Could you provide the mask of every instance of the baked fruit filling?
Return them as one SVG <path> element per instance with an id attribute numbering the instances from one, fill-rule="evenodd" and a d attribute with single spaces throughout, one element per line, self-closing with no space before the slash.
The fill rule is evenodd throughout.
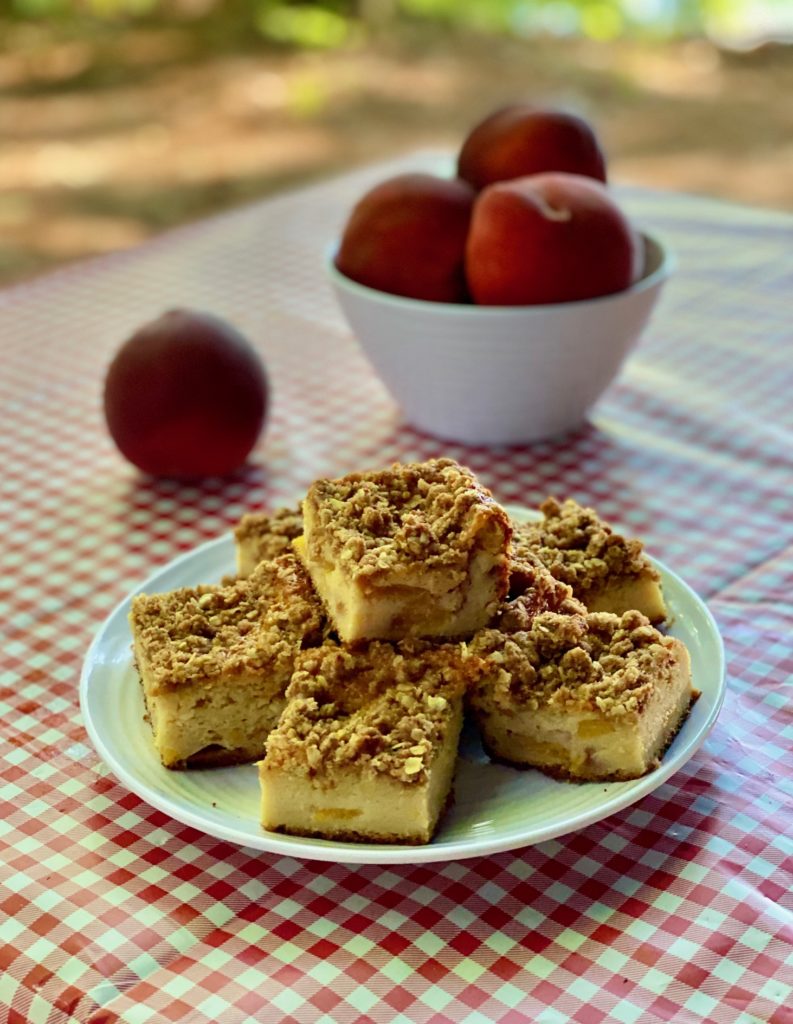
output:
<path id="1" fill-rule="evenodd" d="M 492 758 L 519 767 L 534 767 L 556 777 L 578 780 L 617 780 L 637 778 L 655 767 L 684 720 L 696 695 L 692 687 L 688 652 L 681 641 L 661 635 L 641 613 L 633 610 L 620 616 L 604 613 L 565 615 L 549 612 L 538 614 L 527 629 L 511 633 L 489 629 L 480 632 L 471 644 L 472 653 L 483 658 L 488 667 L 471 691 L 470 704 L 481 731 L 484 746 Z"/>
<path id="2" fill-rule="evenodd" d="M 583 602 L 589 611 L 607 611 L 618 615 L 629 610 L 639 610 L 653 623 L 663 622 L 667 616 L 658 574 L 644 553 L 642 543 L 635 539 L 626 539 L 601 519 L 593 509 L 582 507 L 570 498 L 562 503 L 550 497 L 540 507 L 543 517 L 542 521 L 514 525 L 512 556 L 519 561 L 529 555 L 538 557 L 555 578 L 570 585 L 576 598 Z"/>
<path id="3" fill-rule="evenodd" d="M 262 825 L 268 830 L 339 840 L 414 844 L 430 842 L 451 793 L 462 715 L 464 693 L 473 664 L 462 644 L 432 644 L 422 641 L 405 641 L 396 645 L 376 641 L 351 651 L 332 643 L 299 654 L 287 695 L 287 704 L 277 728 L 269 736 L 260 769 Z"/>
<path id="4" fill-rule="evenodd" d="M 325 615 L 302 566 L 292 553 L 259 565 L 250 577 L 225 586 L 201 586 L 134 598 L 130 615 L 134 652 L 156 747 L 164 766 L 171 768 L 242 763 L 260 758 L 266 736 L 279 720 L 296 657 L 301 648 L 322 642 L 326 627 Z"/>
<path id="5" fill-rule="evenodd" d="M 294 544 L 342 640 L 349 643 L 365 639 L 400 639 L 405 637 L 469 635 L 489 622 L 508 590 L 511 525 L 505 512 L 469 471 L 449 459 L 437 459 L 422 464 L 396 465 L 382 472 L 356 473 L 337 480 L 319 480 L 312 485 L 303 504 L 304 534 Z"/>

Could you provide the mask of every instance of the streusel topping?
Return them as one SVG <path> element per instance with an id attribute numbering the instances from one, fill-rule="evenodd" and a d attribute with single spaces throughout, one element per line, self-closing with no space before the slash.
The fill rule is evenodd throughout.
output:
<path id="1" fill-rule="evenodd" d="M 302 509 L 282 508 L 270 513 L 258 512 L 245 514 L 233 530 L 237 542 L 255 542 L 257 554 L 260 560 L 270 560 L 291 551 L 291 541 L 303 533 Z"/>
<path id="2" fill-rule="evenodd" d="M 139 595 L 133 599 L 130 620 L 134 638 L 147 663 L 157 689 L 170 689 L 202 679 L 264 671 L 276 673 L 290 672 L 297 652 L 303 647 L 321 643 L 325 636 L 326 624 L 321 605 L 303 568 L 295 556 L 289 554 L 259 565 L 251 576 L 224 586 L 203 585 L 193 588 L 182 588 L 165 594 Z"/>
<path id="3" fill-rule="evenodd" d="M 540 613 L 550 611 L 568 615 L 586 614 L 586 607 L 574 597 L 571 587 L 553 576 L 536 555 L 526 551 L 520 559 L 512 559 L 510 566 L 510 596 L 503 604 L 491 625 L 505 633 L 513 633 L 527 630 L 535 617 Z"/>
<path id="4" fill-rule="evenodd" d="M 334 480 L 318 480 L 309 489 L 305 505 L 314 514 L 311 535 L 312 554 L 321 554 L 329 561 L 342 563 L 350 573 L 368 575 L 398 571 L 401 566 L 420 564 L 428 570 L 465 571 L 473 548 L 481 543 L 505 559 L 512 526 L 505 512 L 470 471 L 450 459 L 436 459 L 424 463 L 396 464 L 384 471 L 356 473 Z"/>
<path id="5" fill-rule="evenodd" d="M 474 666 L 463 644 L 435 644 L 416 640 L 390 644 L 376 640 L 357 650 L 342 647 L 330 642 L 299 655 L 287 693 L 287 705 L 278 727 L 267 740 L 266 764 L 310 777 L 348 767 L 372 775 L 387 775 L 405 784 L 424 784 L 427 780 L 427 773 L 439 745 L 446 736 Z"/>
<path id="6" fill-rule="evenodd" d="M 669 675 L 675 662 L 674 642 L 657 631 L 640 612 L 630 611 L 618 616 L 603 612 L 577 616 L 543 613 L 535 617 L 526 631 L 507 635 L 498 630 L 482 630 L 470 645 L 473 653 L 484 658 L 489 667 L 474 692 L 474 701 L 481 705 L 489 701 L 506 708 L 517 706 L 531 710 L 550 707 L 558 711 L 598 711 L 607 716 L 616 717 L 640 712 L 653 691 L 654 681 Z"/>
<path id="7" fill-rule="evenodd" d="M 570 498 L 562 503 L 553 498 L 549 498 L 539 507 L 545 517 L 542 521 L 514 525 L 512 557 L 519 560 L 529 553 L 536 554 L 556 578 L 572 586 L 577 595 L 613 576 L 635 575 L 653 571 L 643 551 L 643 544 L 635 539 L 628 539 L 617 533 L 590 508 L 583 507 Z"/>

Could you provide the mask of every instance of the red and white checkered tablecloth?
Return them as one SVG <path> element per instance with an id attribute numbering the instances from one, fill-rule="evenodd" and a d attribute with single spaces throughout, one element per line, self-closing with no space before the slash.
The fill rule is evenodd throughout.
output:
<path id="1" fill-rule="evenodd" d="M 680 265 L 640 346 L 585 428 L 562 441 L 512 449 L 469 449 L 442 443 L 407 428 L 345 328 L 322 275 L 322 252 L 365 185 L 424 160 L 417 156 L 264 202 L 171 234 L 133 251 L 80 265 L 0 293 L 0 802 L 0 1021 L 15 1024 L 221 1022 L 384 1024 L 634 1024 L 787 1024 L 793 1020 L 793 692 L 793 327 L 793 219 L 780 214 L 628 187 L 621 194 L 635 218 L 668 239 Z M 705 596 L 724 634 L 729 676 L 725 706 L 712 734 L 687 766 L 643 801 L 583 831 L 529 848 L 461 862 L 377 867 L 308 862 L 235 847 L 174 822 L 117 784 L 88 743 L 78 710 L 78 676 L 88 644 L 110 609 L 154 568 L 228 529 L 245 510 L 291 502 L 318 476 L 446 453 L 468 463 L 505 503 L 534 504 L 549 493 L 575 496 L 646 539 L 649 549 Z M 209 309 L 233 321 L 257 344 L 275 386 L 271 421 L 248 467 L 230 479 L 189 486 L 143 478 L 120 458 L 106 434 L 99 404 L 104 370 L 117 345 L 139 324 L 176 305 Z"/>

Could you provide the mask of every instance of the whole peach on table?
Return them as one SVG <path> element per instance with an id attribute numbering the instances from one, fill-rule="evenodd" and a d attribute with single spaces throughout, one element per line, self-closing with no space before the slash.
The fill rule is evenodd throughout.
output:
<path id="1" fill-rule="evenodd" d="M 107 371 L 104 390 L 104 409 L 108 430 L 122 454 L 134 465 L 151 475 L 187 478 L 227 474 L 240 466 L 253 448 L 266 420 L 269 391 L 267 374 L 257 352 L 240 332 L 224 320 L 206 313 L 176 309 L 139 328 L 118 350 Z"/>
<path id="2" fill-rule="evenodd" d="M 641 239 L 604 184 L 579 175 L 548 173 L 490 185 L 479 194 L 475 205 L 466 249 L 466 273 L 471 296 L 476 303 L 486 305 L 521 305 L 562 303 L 608 295 L 629 287 L 640 273 Z"/>
<path id="3" fill-rule="evenodd" d="M 492 183 L 552 171 L 584 175 L 606 182 L 606 161 L 598 139 L 591 125 L 582 117 L 564 111 L 538 108 L 523 104 L 514 104 L 495 111 L 474 127 L 464 141 L 458 157 L 458 176 L 478 190 Z"/>
<path id="4" fill-rule="evenodd" d="M 337 269 L 352 280 L 374 289 L 410 298 L 441 302 L 458 302 L 467 300 L 464 267 L 465 247 L 475 193 L 464 181 L 443 179 L 426 173 L 405 173 L 384 181 L 367 192 L 354 208 L 347 222 L 335 260 Z"/>

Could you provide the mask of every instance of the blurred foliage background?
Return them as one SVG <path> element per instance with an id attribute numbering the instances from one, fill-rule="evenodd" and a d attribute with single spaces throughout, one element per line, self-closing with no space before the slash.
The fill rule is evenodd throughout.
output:
<path id="1" fill-rule="evenodd" d="M 516 100 L 558 103 L 591 118 L 606 144 L 613 178 L 793 210 L 793 0 L 326 0 L 317 3 L 270 0 L 0 0 L 0 282 L 12 282 L 69 259 L 124 248 L 166 228 L 360 163 L 418 147 L 457 147 L 470 125 L 497 105 Z"/>

